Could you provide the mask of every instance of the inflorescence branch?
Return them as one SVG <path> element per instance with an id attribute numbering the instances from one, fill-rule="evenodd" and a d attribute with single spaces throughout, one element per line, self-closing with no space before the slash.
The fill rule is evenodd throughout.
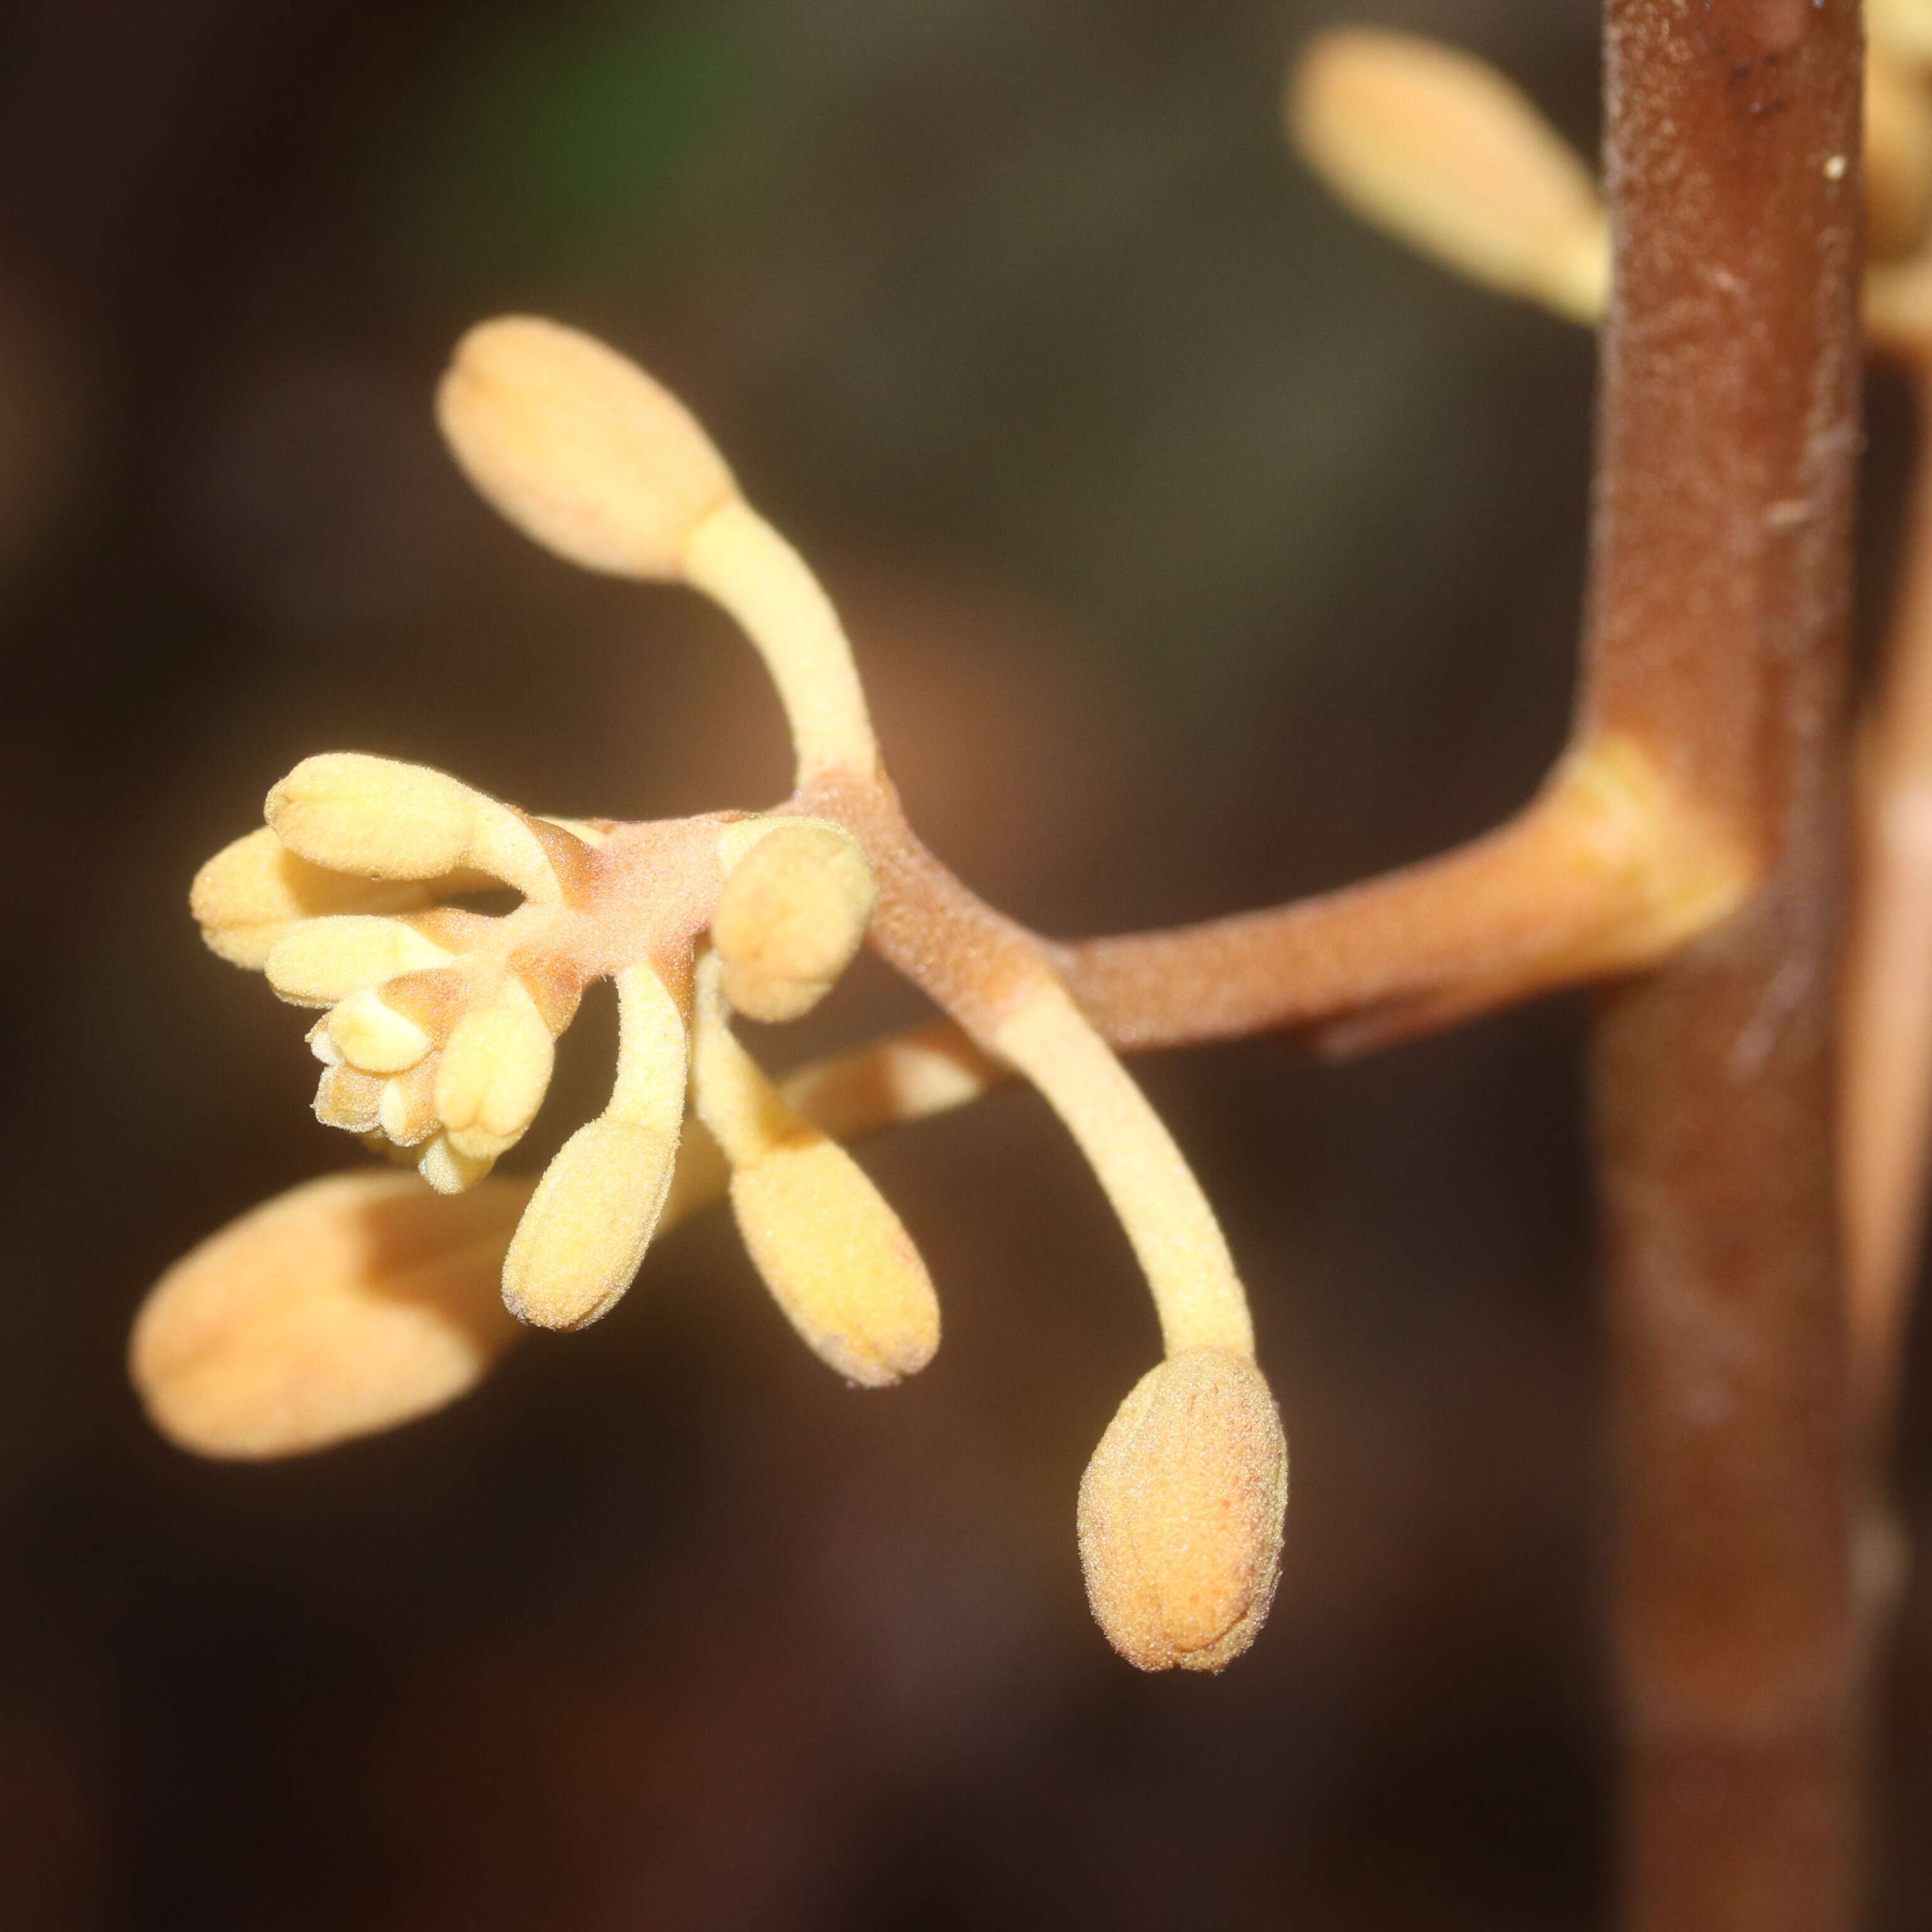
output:
<path id="1" fill-rule="evenodd" d="M 1753 815 L 1699 785 L 1639 718 L 1591 703 L 1544 788 L 1509 824 L 1455 851 L 1337 892 L 1180 929 L 1067 943 L 1045 940 L 983 903 L 920 842 L 885 770 L 853 654 L 835 609 L 802 559 L 746 502 L 730 469 L 683 406 L 616 351 L 556 323 L 508 318 L 471 331 L 438 391 L 437 418 L 463 471 L 503 516 L 542 546 L 586 569 L 694 587 L 733 616 L 762 657 L 785 712 L 797 760 L 794 793 L 776 808 L 640 825 L 539 818 L 426 769 L 345 753 L 307 759 L 268 794 L 266 825 L 219 854 L 196 879 L 192 907 L 211 946 L 294 1003 L 319 1007 L 317 1115 L 417 1171 L 340 1174 L 291 1190 L 204 1242 L 156 1285 L 134 1331 L 134 1375 L 159 1426 L 201 1454 L 268 1457 L 317 1448 L 424 1414 L 472 1388 L 526 1326 L 583 1327 L 623 1294 L 656 1232 L 728 1195 L 753 1263 L 807 1345 L 851 1382 L 883 1386 L 922 1366 L 940 1338 L 938 1298 L 903 1226 L 841 1144 L 958 1106 L 1016 1078 L 1036 1087 L 1065 1124 L 1119 1217 L 1148 1284 L 1166 1350 L 1108 1429 L 1081 1490 L 1080 1540 L 1095 1612 L 1118 1649 L 1142 1666 L 1217 1669 L 1252 1640 L 1274 1587 L 1288 1462 L 1234 1262 L 1202 1190 L 1116 1053 L 1288 1029 L 1330 1053 L 1384 1044 L 1556 988 L 1630 974 L 1666 959 L 1748 902 L 1770 859 Z M 1467 58 L 1396 35 L 1350 32 L 1318 41 L 1290 87 L 1290 133 L 1346 201 L 1467 273 L 1584 322 L 1600 316 L 1610 289 L 1608 223 L 1589 171 L 1510 85 Z M 778 1023 L 808 1011 L 866 942 L 932 1000 L 944 1018 L 771 1082 L 736 1036 L 734 1016 Z M 532 1183 L 490 1172 L 533 1121 L 581 994 L 599 978 L 617 986 L 621 1039 L 611 1098 Z M 1874 206 L 1915 245 L 1932 203 L 1932 110 L 1900 29 L 1872 136 Z M 1870 277 L 1867 309 L 1882 341 L 1931 367 L 1932 268 L 1910 256 Z M 507 887 L 521 903 L 494 916 L 465 902 Z M 1918 953 L 1876 939 L 1899 980 Z M 1906 763 L 1928 784 L 1923 720 Z M 1920 905 L 1932 909 L 1932 861 L 1919 860 Z M 1896 1250 L 1905 1210 L 1878 1210 Z"/>
<path id="2" fill-rule="evenodd" d="M 968 1096 L 998 1069 L 1031 1082 L 1065 1122 L 1114 1208 L 1147 1279 L 1167 1354 L 1123 1403 L 1081 1486 L 1080 1543 L 1096 1616 L 1121 1653 L 1142 1667 L 1217 1670 L 1251 1642 L 1274 1594 L 1288 1479 L 1286 1439 L 1258 1368 L 1244 1291 L 1213 1211 L 1180 1150 L 1065 982 L 1054 950 L 971 894 L 916 838 L 884 770 L 845 634 L 808 567 L 749 506 L 703 430 L 649 376 L 602 344 L 555 323 L 516 317 L 480 326 L 462 341 L 437 398 L 442 430 L 471 481 L 513 524 L 574 563 L 635 579 L 687 582 L 734 615 L 763 658 L 785 710 L 797 759 L 796 790 L 778 809 L 646 824 L 562 824 L 509 807 L 439 772 L 350 753 L 308 758 L 269 792 L 266 824 L 204 867 L 192 904 L 214 950 L 263 972 L 280 997 L 327 1010 L 310 1039 L 324 1066 L 317 1114 L 413 1166 L 437 1194 L 468 1196 L 532 1123 L 549 1081 L 555 1042 L 594 980 L 615 982 L 620 1024 L 616 1078 L 605 1109 L 568 1138 L 524 1199 L 507 1188 L 448 1225 L 466 1256 L 518 1206 L 500 1273 L 503 1306 L 526 1324 L 574 1330 L 604 1315 L 627 1288 L 673 1201 L 688 1107 L 706 1139 L 678 1210 L 723 1182 L 752 1261 L 807 1345 L 853 1382 L 884 1386 L 925 1365 L 939 1342 L 939 1306 L 925 1266 L 899 1220 L 845 1149 L 766 1077 L 734 1034 L 734 1015 L 778 1022 L 807 1012 L 837 981 L 865 939 L 948 1015 L 968 1045 L 902 1043 L 805 1082 L 821 1105 L 914 1110 Z M 405 1199 L 382 1180 L 301 1189 L 205 1244 L 160 1282 L 136 1328 L 134 1372 L 158 1423 L 206 1454 L 260 1455 L 313 1445 L 433 1406 L 462 1384 L 465 1348 L 448 1322 L 459 1272 L 437 1247 L 428 1196 Z M 355 1285 L 352 1243 L 316 1241 L 334 1276 L 268 1277 L 294 1228 L 370 1209 L 382 1224 L 409 1315 L 358 1325 L 358 1298 L 382 1298 L 379 1262 Z M 492 1317 L 470 1329 L 472 1378 L 511 1332 Z M 499 916 L 454 903 L 478 887 L 508 887 L 522 903 Z"/>

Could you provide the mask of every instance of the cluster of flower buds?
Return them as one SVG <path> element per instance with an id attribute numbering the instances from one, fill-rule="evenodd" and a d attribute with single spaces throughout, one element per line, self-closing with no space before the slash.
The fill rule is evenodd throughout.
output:
<path id="1" fill-rule="evenodd" d="M 1474 280 L 1589 324 L 1600 319 L 1610 295 L 1611 248 L 1605 206 L 1592 170 L 1514 84 L 1469 55 L 1416 37 L 1383 30 L 1343 28 L 1318 37 L 1296 64 L 1286 98 L 1287 131 L 1306 160 L 1354 212 Z M 1927 0 L 1869 0 L 1864 166 L 1867 248 L 1866 327 L 1879 346 L 1922 362 L 1932 350 L 1932 4 Z M 1821 157 L 1828 178 L 1854 188 L 1853 155 Z"/>
<path id="2" fill-rule="evenodd" d="M 324 1067 L 314 1106 L 318 1118 L 410 1161 L 438 1192 L 458 1192 L 474 1184 L 531 1125 L 550 1079 L 554 1040 L 573 1018 L 583 982 L 541 939 L 544 909 L 563 904 L 589 871 L 592 848 L 573 831 L 524 814 L 436 771 L 362 754 L 334 753 L 306 759 L 268 794 L 266 826 L 223 850 L 196 877 L 190 905 L 212 948 L 235 962 L 260 968 L 278 996 L 295 1005 L 327 1009 L 308 1040 Z M 504 886 L 524 894 L 526 908 L 500 918 L 438 901 Z"/>
<path id="3" fill-rule="evenodd" d="M 1009 1075 L 1028 1079 L 1060 1115 L 1118 1213 L 1151 1289 L 1168 1354 L 1122 1405 L 1082 1486 L 1078 1534 L 1096 1616 L 1123 1654 L 1145 1668 L 1218 1669 L 1252 1641 L 1275 1588 L 1287 1478 L 1286 1442 L 1254 1354 L 1245 1294 L 1215 1217 L 1172 1136 L 1058 976 L 1053 949 L 978 900 L 917 842 L 884 771 L 850 650 L 830 602 L 798 554 L 746 503 L 730 471 L 691 416 L 643 371 L 603 345 L 556 324 L 518 317 L 482 326 L 464 339 L 437 398 L 443 432 L 471 481 L 514 525 L 585 568 L 692 584 L 735 615 L 764 659 L 792 729 L 798 784 L 779 810 L 636 824 L 536 818 L 426 768 L 343 753 L 306 760 L 268 794 L 266 826 L 220 854 L 196 880 L 192 906 L 214 950 L 323 1016 L 310 1038 L 324 1065 L 317 1114 L 406 1160 L 448 1202 L 398 1197 L 393 1174 L 310 1184 L 216 1235 L 163 1277 L 136 1323 L 134 1372 L 153 1415 L 177 1439 L 214 1454 L 286 1454 L 420 1414 L 470 1387 L 508 1340 L 500 1311 L 551 1329 L 583 1327 L 623 1294 L 660 1223 L 722 1192 L 777 1306 L 810 1348 L 853 1383 L 884 1386 L 923 1366 L 940 1339 L 938 1298 L 906 1230 L 838 1138 L 959 1102 Z M 868 939 L 955 1023 L 944 1038 L 893 1040 L 777 1086 L 736 1038 L 734 1018 L 787 1022 L 818 1004 Z M 526 1193 L 487 1174 L 532 1124 L 549 1082 L 556 1040 L 599 979 L 616 986 L 620 1034 L 610 1101 L 568 1139 Z M 472 1295 L 501 1254 L 501 1304 L 479 1316 Z M 460 902 L 506 889 L 521 902 L 505 913 Z M 374 1217 L 387 1234 L 358 1239 L 356 1217 Z"/>
<path id="4" fill-rule="evenodd" d="M 190 904 L 213 950 L 255 969 L 290 1004 L 328 1010 L 308 1037 L 323 1068 L 314 1107 L 318 1118 L 410 1165 L 439 1193 L 473 1188 L 533 1123 L 551 1078 L 555 1044 L 593 978 L 616 980 L 621 1013 L 619 1070 L 610 1106 L 566 1142 L 538 1183 L 509 1246 L 503 1288 L 512 1311 L 540 1326 L 575 1328 L 605 1312 L 635 1274 L 670 1186 L 684 1118 L 694 946 L 706 946 L 698 1103 L 729 1156 L 749 1246 L 783 1307 L 820 1351 L 859 1381 L 888 1381 L 929 1357 L 938 1331 L 930 1287 L 897 1222 L 844 1150 L 796 1121 L 728 1031 L 731 1008 L 761 1021 L 797 1018 L 830 991 L 861 944 L 877 892 L 863 850 L 838 826 L 797 816 L 720 817 L 659 826 L 567 825 L 530 816 L 436 771 L 356 754 L 309 758 L 268 793 L 266 826 L 224 850 L 196 877 Z M 906 1264 L 866 1309 L 831 1316 L 826 1256 L 850 1249 L 859 1231 Z M 451 902 L 506 887 L 522 904 L 496 916 Z"/>

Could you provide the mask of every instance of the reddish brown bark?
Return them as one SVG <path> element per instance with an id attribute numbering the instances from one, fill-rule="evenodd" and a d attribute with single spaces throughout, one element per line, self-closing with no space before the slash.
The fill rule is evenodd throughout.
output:
<path id="1" fill-rule="evenodd" d="M 1858 1742 L 1850 1581 L 1851 1472 L 1829 1120 L 1844 776 L 1840 742 L 1858 370 L 1859 24 L 1855 0 L 1608 0 L 1606 139 L 1617 280 L 1604 349 L 1587 705 L 1595 721 L 1636 733 L 1765 854 L 1767 882 L 1748 909 L 1684 956 L 1602 1000 L 1594 1064 L 1609 1262 L 1616 1516 L 1612 1615 L 1628 1755 L 1623 1814 L 1627 1923 L 1652 1932 L 1824 1932 L 1850 1924 L 1857 1909 Z"/>

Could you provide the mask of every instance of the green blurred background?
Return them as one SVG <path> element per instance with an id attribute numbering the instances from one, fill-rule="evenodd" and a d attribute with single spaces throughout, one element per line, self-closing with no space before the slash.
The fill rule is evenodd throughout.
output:
<path id="1" fill-rule="evenodd" d="M 302 1020 L 200 946 L 185 884 L 301 754 L 352 747 L 424 759 L 542 810 L 644 817 L 770 800 L 787 780 L 778 716 L 748 650 L 693 598 L 573 574 L 488 515 L 440 451 L 428 400 L 447 347 L 470 320 L 514 308 L 603 332 L 682 393 L 845 608 L 898 782 L 928 840 L 992 898 L 1055 933 L 1152 925 L 1282 898 L 1443 848 L 1518 803 L 1562 742 L 1580 588 L 1592 358 L 1584 334 L 1463 287 L 1345 220 L 1286 152 L 1276 104 L 1293 47 L 1346 10 L 1294 0 L 695 0 L 383 6 L 372 0 L 17 0 L 0 61 L 0 587 L 9 700 L 0 710 L 6 1279 L 0 1302 L 0 1922 L 48 1928 L 1570 1928 L 1604 1923 L 1609 1756 L 1598 1651 L 1598 1376 L 1575 1006 L 1559 1001 L 1355 1066 L 1316 1066 L 1273 1040 L 1165 1058 L 1142 1070 L 1227 1220 L 1295 1453 L 1285 1584 L 1257 1649 L 1218 1681 L 1143 1679 L 1114 1660 L 1085 1613 L 1072 1528 L 1080 1468 L 1156 1339 L 1124 1241 L 1044 1109 L 1009 1094 L 868 1154 L 932 1263 L 948 1327 L 934 1367 L 890 1394 L 850 1392 L 798 1347 L 718 1216 L 667 1239 L 618 1312 L 582 1336 L 533 1342 L 466 1403 L 396 1435 L 278 1467 L 196 1463 L 151 1435 L 124 1382 L 124 1334 L 147 1282 L 187 1245 L 256 1198 L 346 1157 L 310 1115 Z M 1594 138 L 1595 26 L 1588 0 L 1379 0 L 1372 17 L 1456 39 L 1502 63 L 1582 142 Z M 1932 1604 L 1916 1592 L 1888 1711 L 1901 1821 L 1932 1799 Z M 808 1024 L 763 1042 L 781 1062 L 916 1016 L 913 1000 L 869 967 Z M 596 1102 L 611 1030 L 601 1010 L 576 1028 L 529 1166 Z M 1932 1892 L 1922 1833 L 1895 1831 L 1885 1862 L 1895 1922 Z M 1882 540 L 1902 460 L 1895 399 L 1882 392 L 1873 491 Z M 1924 1426 L 1912 1432 L 1907 1504 L 1922 1520 L 1931 1486 Z"/>

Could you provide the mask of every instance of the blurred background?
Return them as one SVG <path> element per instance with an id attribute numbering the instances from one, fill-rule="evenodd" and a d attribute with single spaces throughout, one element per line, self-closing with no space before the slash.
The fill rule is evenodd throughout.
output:
<path id="1" fill-rule="evenodd" d="M 633 0 L 15 1 L 0 65 L 0 858 L 8 1108 L 0 1184 L 0 1922 L 39 1928 L 835 1928 L 1589 1927 L 1604 1922 L 1609 1754 L 1599 1652 L 1599 1376 L 1576 1006 L 1560 1000 L 1353 1066 L 1316 1066 L 1273 1040 L 1164 1058 L 1141 1070 L 1226 1218 L 1295 1455 L 1284 1585 L 1268 1632 L 1225 1678 L 1145 1679 L 1115 1660 L 1085 1612 L 1072 1519 L 1083 1462 L 1156 1340 L 1124 1242 L 1044 1108 L 1014 1094 L 896 1136 L 866 1156 L 931 1262 L 948 1326 L 934 1366 L 889 1394 L 848 1390 L 796 1344 L 718 1215 L 668 1238 L 616 1314 L 579 1336 L 532 1340 L 464 1403 L 397 1434 L 282 1466 L 197 1463 L 149 1432 L 124 1379 L 126 1326 L 156 1273 L 224 1219 L 347 1154 L 310 1116 L 304 1020 L 201 948 L 185 886 L 300 755 L 352 748 L 424 760 L 543 811 L 646 817 L 769 801 L 788 782 L 778 711 L 748 650 L 693 598 L 576 575 L 512 534 L 462 488 L 430 426 L 432 382 L 464 326 L 506 309 L 552 314 L 607 334 L 682 392 L 844 607 L 899 784 L 928 841 L 996 902 L 1056 934 L 1163 924 L 1325 887 L 1450 844 L 1519 803 L 1562 742 L 1577 624 L 1592 363 L 1584 334 L 1466 289 L 1347 221 L 1286 152 L 1276 101 L 1295 45 L 1342 17 L 1421 28 L 1498 62 L 1582 144 L 1595 138 L 1596 26 L 1587 0 Z M 1886 1708 L 1897 1820 L 1932 1802 L 1932 1600 L 1915 1591 Z M 808 1024 L 760 1042 L 780 1064 L 917 1016 L 916 1002 L 869 966 Z M 574 1028 L 529 1166 L 598 1102 L 612 1027 L 600 1009 Z M 1882 568 L 1904 461 L 1898 397 L 1874 402 L 1872 567 Z M 1882 1864 L 1890 1923 L 1932 1894 L 1924 1833 L 1889 1829 Z M 1907 1512 L 1926 1523 L 1932 1447 L 1922 1400 L 1907 1432 Z"/>

